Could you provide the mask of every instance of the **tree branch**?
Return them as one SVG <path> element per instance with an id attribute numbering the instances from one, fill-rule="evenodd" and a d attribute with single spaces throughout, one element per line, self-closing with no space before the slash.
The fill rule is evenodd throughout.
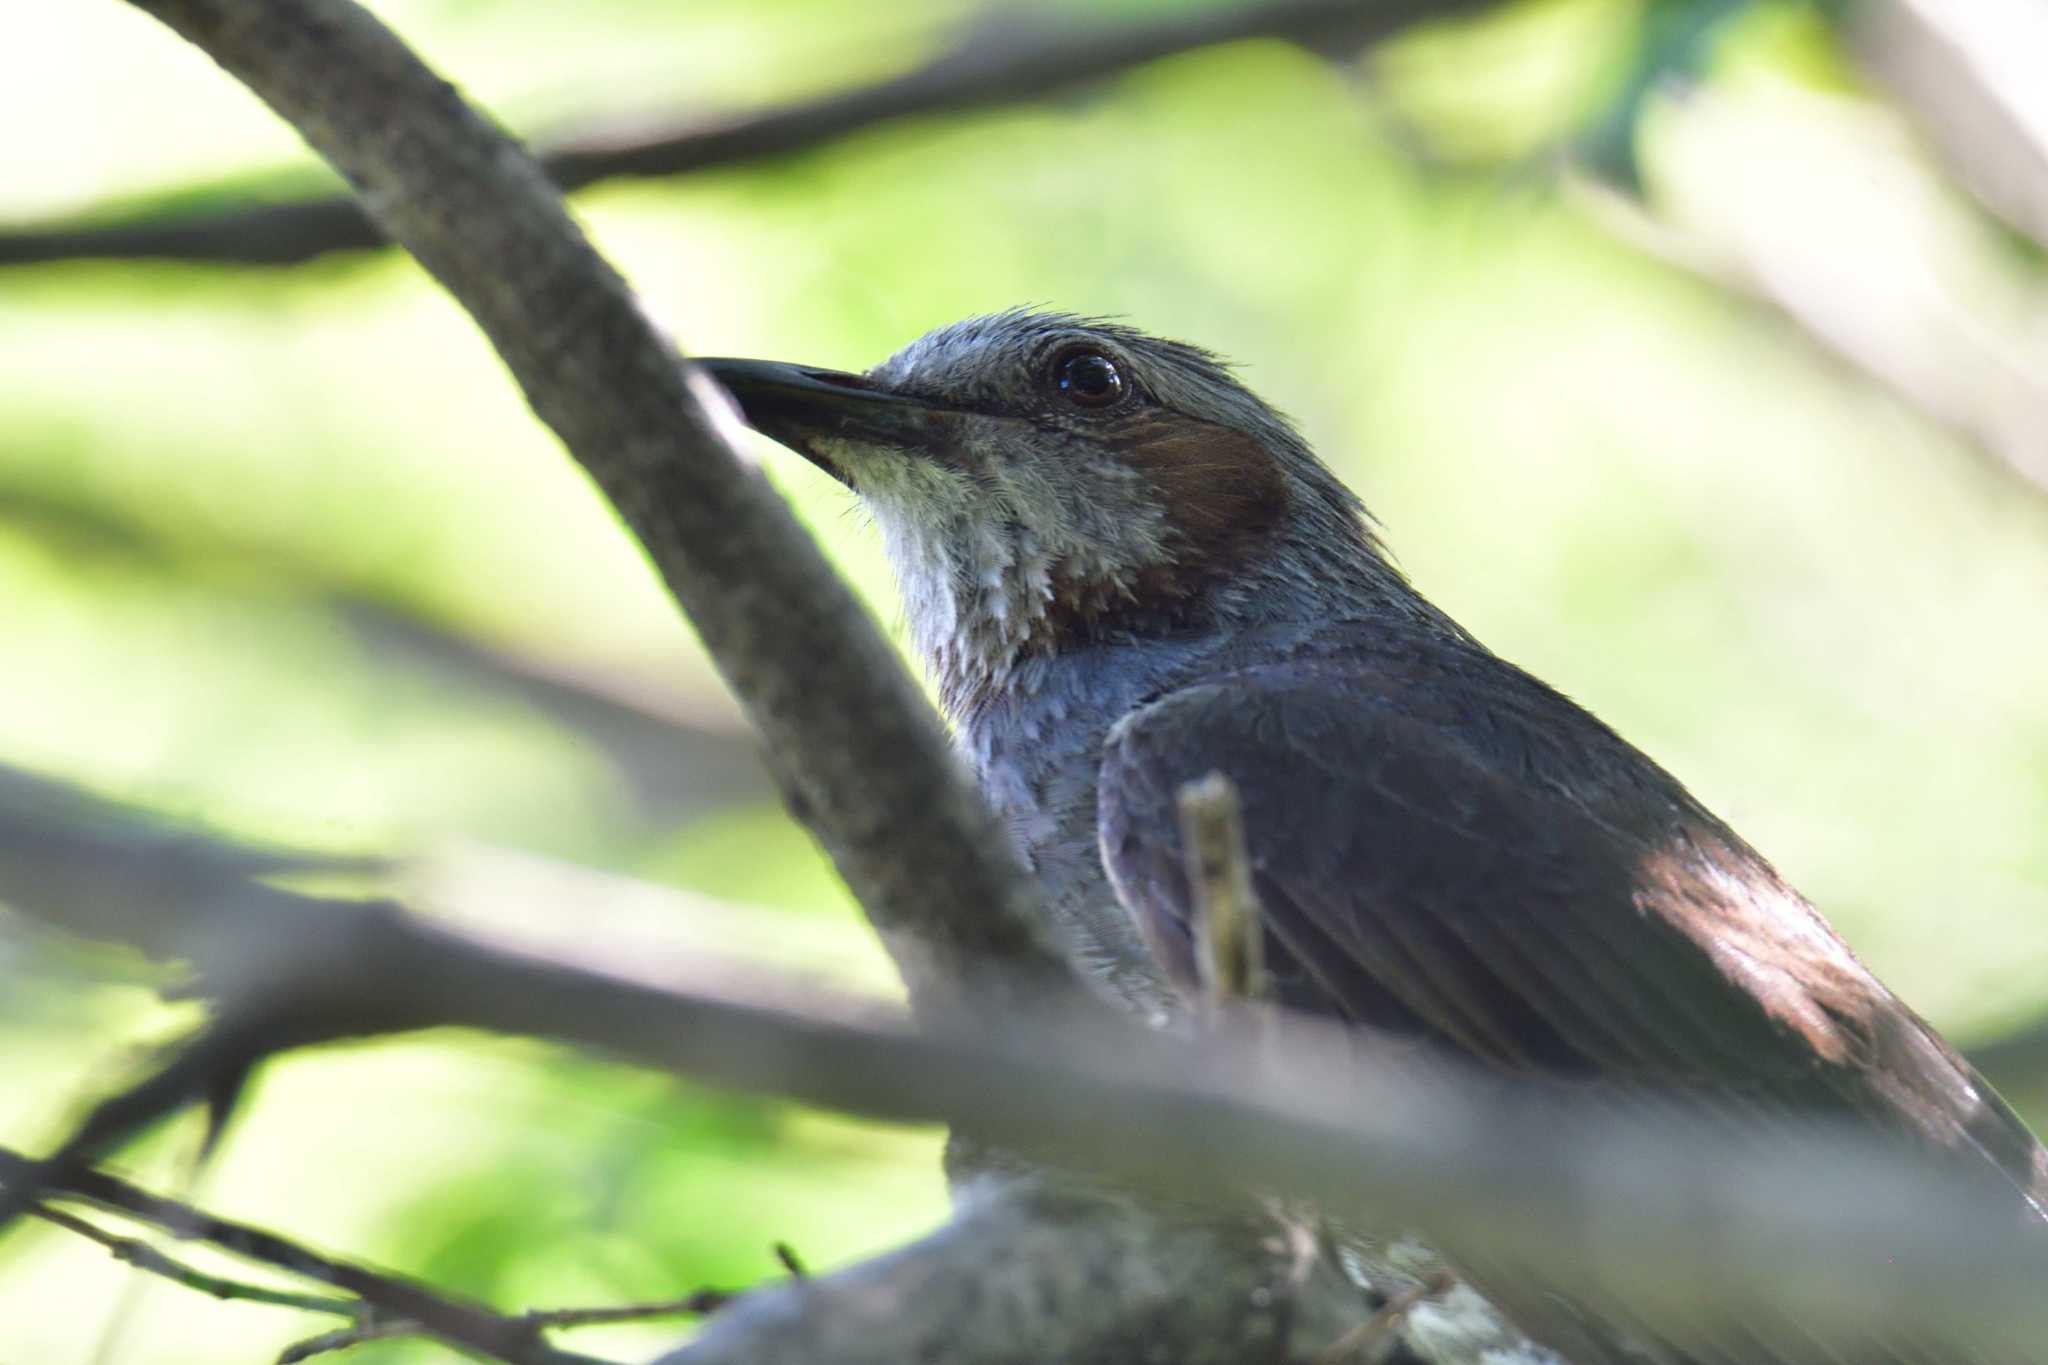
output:
<path id="1" fill-rule="evenodd" d="M 1372 1315 L 1366 1295 L 1317 1255 L 1304 1233 L 1266 1215 L 1163 1215 L 1143 1204 L 1087 1186 L 1032 1180 L 976 1186 L 948 1225 L 916 1243 L 830 1276 L 754 1291 L 708 1323 L 700 1335 L 657 1365 L 765 1365 L 769 1362 L 830 1361 L 837 1365 L 894 1365 L 918 1359 L 1002 1365 L 1130 1365 L 1132 1361 L 1171 1360 L 1177 1365 L 1278 1365 L 1298 1361 Z"/>
<path id="2" fill-rule="evenodd" d="M 168 1257 L 145 1242 L 112 1234 L 83 1219 L 55 1208 L 39 1206 L 32 1211 L 36 1218 L 103 1246 L 117 1260 L 180 1285 L 221 1299 L 254 1302 L 356 1319 L 364 1313 L 366 1306 L 361 1300 L 295 1293 L 207 1274 Z M 0 1153 L 0 1160 L 20 1161 L 14 1153 Z"/>
<path id="3" fill-rule="evenodd" d="M 1451 1291 L 1456 1283 L 1448 1272 L 1439 1270 L 1391 1298 L 1368 1319 L 1344 1335 L 1317 1356 L 1314 1365 L 1353 1365 L 1380 1359 L 1379 1352 L 1394 1341 L 1404 1320 L 1420 1306 Z"/>
<path id="4" fill-rule="evenodd" d="M 180 896 L 151 895 L 148 915 L 73 914 L 85 884 L 33 874 L 33 859 L 0 836 L 0 893 L 19 906 L 145 943 L 182 944 L 210 981 L 234 967 L 293 982 L 293 969 L 248 961 L 252 941 L 318 966 L 324 997 L 301 985 L 269 999 L 277 1048 L 316 1037 L 451 1024 L 554 1039 L 701 1079 L 886 1120 L 964 1122 L 1044 1161 L 1192 1202 L 1140 1211 L 1162 1237 L 1191 1217 L 1239 1217 L 1266 1190 L 1304 1200 L 1345 1226 L 1419 1229 L 1485 1286 L 1509 1286 L 1601 1305 L 1678 1340 L 1791 1319 L 1812 1336 L 1852 1343 L 1895 1334 L 1931 1357 L 2025 1359 L 2048 1331 L 2048 1246 L 2010 1214 L 2009 1196 L 1911 1154 L 1817 1122 L 1734 1126 L 1683 1107 L 1573 1087 L 1506 1083 L 1431 1065 L 1345 1030 L 1285 1014 L 1184 1039 L 1091 1015 L 1020 1009 L 920 1034 L 899 1012 L 795 982 L 700 963 L 700 977 L 667 987 L 537 959 L 416 922 L 386 905 L 321 901 L 267 887 L 208 901 L 196 869 L 213 868 L 229 889 L 241 880 L 234 852 L 159 839 L 149 854 L 166 872 L 142 881 L 106 849 L 75 838 L 70 850 L 120 885 L 185 888 Z M 64 1189 L 87 1175 L 44 1166 L 43 1178 Z"/>
<path id="5" fill-rule="evenodd" d="M 204 1242 L 238 1257 L 343 1290 L 381 1316 L 413 1322 L 422 1331 L 448 1343 L 517 1365 L 606 1365 L 602 1361 L 553 1349 L 540 1337 L 537 1326 L 398 1276 L 329 1257 L 261 1228 L 209 1215 L 191 1206 L 153 1194 L 116 1177 L 97 1171 L 74 1171 L 49 1184 L 51 1191 L 138 1219 L 183 1240 Z M 39 1164 L 0 1147 L 0 1181 L 11 1194 L 34 1177 Z M 321 1303 L 315 1311 L 343 1312 L 341 1305 Z M 308 1300 L 291 1305 L 313 1308 L 318 1301 Z"/>
<path id="6" fill-rule="evenodd" d="M 479 323 L 537 411 L 612 501 L 693 623 L 762 735 L 788 803 L 819 838 L 897 958 L 920 1012 L 967 994 L 989 1009 L 1018 981 L 1041 993 L 1066 986 L 1065 965 L 1042 937 L 1037 891 L 1017 867 L 904 667 L 761 474 L 734 454 L 729 404 L 657 335 L 620 278 L 591 249 L 534 163 L 469 107 L 369 13 L 344 0 L 136 0 L 246 82 L 347 177 L 386 232 L 413 253 Z"/>
<path id="7" fill-rule="evenodd" d="M 767 110 L 675 122 L 671 115 L 616 120 L 614 130 L 561 139 L 539 154 L 546 175 L 565 193 L 615 178 L 673 176 L 719 167 L 756 164 L 808 152 L 907 118 L 1014 104 L 1107 79 L 1125 70 L 1200 48 L 1259 37 L 1363 44 L 1425 20 L 1492 8 L 1499 0 L 1258 0 L 1131 22 L 1076 21 L 1068 17 L 1023 19 L 995 10 L 969 25 L 956 45 L 922 67 L 868 86 L 816 96 Z M 0 267 L 72 259 L 171 260 L 269 266 L 293 265 L 333 251 L 382 247 L 387 238 L 354 197 L 338 195 L 289 202 L 238 206 L 198 215 L 143 209 L 110 221 L 61 223 L 0 232 Z"/>
<path id="8" fill-rule="evenodd" d="M 154 1226 L 185 1241 L 204 1242 L 233 1255 L 297 1276 L 352 1289 L 348 1298 L 287 1291 L 201 1272 L 138 1239 L 118 1236 L 63 1210 L 40 1204 L 32 1210 L 36 1218 L 103 1246 L 118 1260 L 182 1286 L 221 1299 L 267 1304 L 348 1318 L 351 1325 L 299 1342 L 280 1355 L 280 1365 L 376 1340 L 407 1336 L 434 1336 L 511 1361 L 538 1359 L 560 1365 L 603 1364 L 555 1350 L 536 1357 L 529 1349 L 544 1331 L 712 1313 L 734 1300 L 733 1292 L 705 1289 L 669 1301 L 529 1310 L 515 1315 L 493 1315 L 492 1337 L 517 1343 L 515 1354 L 502 1355 L 491 1341 L 443 1336 L 447 1328 L 490 1312 L 464 1304 L 440 1304 L 434 1316 L 440 1328 L 400 1311 L 401 1305 L 417 1307 L 425 1295 L 440 1301 L 444 1296 L 426 1286 L 334 1260 L 267 1231 L 217 1218 L 185 1204 L 155 1195 L 100 1171 L 85 1171 L 52 1192 L 58 1197 L 84 1200 Z M 0 1184 L 17 1184 L 39 1165 L 0 1147 Z M 794 1257 L 778 1245 L 786 1266 L 795 1267 Z"/>
<path id="9" fill-rule="evenodd" d="M 754 998 L 725 978 L 673 990 L 530 958 L 418 924 L 392 906 L 326 901 L 261 885 L 231 866 L 232 895 L 208 899 L 206 858 L 172 859 L 184 879 L 146 880 L 153 915 L 111 917 L 99 896 L 138 868 L 66 867 L 52 900 L 115 935 L 154 939 L 194 961 L 227 1001 L 225 1036 L 253 1049 L 444 1022 L 553 1037 L 708 1079 L 884 1118 L 965 1121 L 1034 1152 L 1241 1214 L 1250 1191 L 1283 1190 L 1367 1227 L 1419 1224 L 1492 1283 L 1539 1286 L 1689 1335 L 1792 1313 L 1806 1332 L 1853 1341 L 1895 1327 L 1917 1344 L 2024 1359 L 2048 1330 L 2044 1251 L 1983 1192 L 1893 1153 L 1814 1129 L 1736 1134 L 1685 1114 L 1399 1066 L 1362 1041 L 1293 1021 L 1254 1040 L 1220 1029 L 1195 1046 L 1072 1009 L 1072 983 L 1038 933 L 1033 893 L 1008 859 L 902 670 L 759 477 L 736 462 L 700 401 L 716 393 L 678 368 L 617 279 L 582 242 L 536 170 L 359 9 L 336 0 L 138 0 L 247 81 L 349 176 L 378 217 L 479 319 L 537 409 L 620 508 L 765 733 L 790 800 L 815 828 L 902 963 L 927 1029 L 788 989 Z M 781 1289 L 698 1358 L 749 1359 L 747 1341 L 874 1321 L 874 1298 L 835 1289 L 907 1282 L 827 1278 Z M 1240 1289 L 1246 1253 L 1195 1244 L 1157 1302 L 1171 1304 L 1198 1272 Z M 1088 1351 L 1130 1321 L 1125 1300 L 1093 1297 L 1084 1275 L 1069 1307 Z M 964 1310 L 962 1257 L 924 1257 L 909 1285 Z M 18 871 L 46 852 L 0 845 L 1 892 L 27 903 L 50 889 Z M 436 1322 L 432 1303 L 417 1317 L 448 1339 L 501 1330 L 502 1320 Z M 129 1127 L 188 1088 L 182 1080 L 118 1110 Z M 89 1176 L 60 1161 L 20 1174 L 27 1190 Z M 1063 1206 L 1050 1220 L 1064 1257 L 1088 1221 Z M 1013 1338 L 1003 1359 L 1088 1358 Z M 1197 1227 L 1153 1209 L 1138 1215 L 1160 1226 Z M 801 1304 L 803 1322 L 777 1316 L 773 1303 Z"/>
<path id="10" fill-rule="evenodd" d="M 648 1321 L 652 1319 L 710 1314 L 722 1308 L 737 1296 L 727 1291 L 706 1289 L 672 1300 L 650 1303 L 528 1310 L 510 1319 L 535 1331 Z M 371 1341 L 429 1334 L 422 1324 L 408 1319 L 375 1319 L 325 1333 L 296 1343 L 280 1354 L 277 1365 L 292 1365 L 325 1353 L 351 1348 Z"/>
<path id="11" fill-rule="evenodd" d="M 115 807 L 59 801 L 55 818 L 33 819 L 34 802 L 0 803 L 0 895 L 61 925 L 136 941 L 160 954 L 192 956 L 204 980 L 232 994 L 260 981 L 293 982 L 316 969 L 331 1000 L 359 992 L 354 1011 L 340 1012 L 301 986 L 271 996 L 314 1011 L 318 1019 L 259 1018 L 229 1005 L 223 1031 L 242 1040 L 213 1053 L 296 1038 L 452 1022 L 499 1029 L 483 1016 L 507 1006 L 551 1036 L 600 1033 L 624 1045 L 624 1055 L 680 1045 L 706 1063 L 780 1071 L 792 1063 L 819 1081 L 837 1075 L 856 1086 L 869 1065 L 856 1054 L 816 1055 L 775 1042 L 762 1054 L 671 992 L 561 965 L 539 963 L 405 921 L 376 905 L 298 897 L 250 882 L 242 869 L 290 859 L 249 854 L 197 835 L 174 839 L 154 824 L 123 819 Z M 857 1288 L 916 1280 L 920 1309 L 883 1332 L 864 1326 L 858 1353 L 834 1352 L 834 1360 L 900 1361 L 904 1333 L 952 1341 L 958 1314 L 933 1315 L 936 1304 L 1013 1304 L 1015 1293 L 1061 1287 L 1063 1317 L 1020 1339 L 1021 1321 L 978 1318 L 986 1342 L 1004 1341 L 1002 1360 L 1022 1349 L 1074 1360 L 1128 1361 L 1135 1340 L 1132 1331 L 1165 1332 L 1168 1321 L 1216 1340 L 1241 1339 L 1217 1324 L 1287 1321 L 1297 1338 L 1317 1347 L 1369 1315 L 1371 1305 L 1327 1263 L 1275 1272 L 1271 1235 L 1232 1217 L 1153 1211 L 1128 1199 L 1051 1194 L 1020 1182 L 991 1204 L 978 1198 L 972 1228 L 891 1257 L 887 1270 L 853 1269 L 820 1289 L 792 1285 L 791 1312 L 875 1303 Z M 912 1039 L 899 1014 L 804 984 L 757 981 L 743 990 L 758 1002 L 773 999 Z M 131 1120 L 193 1093 L 214 1065 L 204 1043 L 146 1082 L 150 1103 L 116 1097 Z M 75 1161 L 16 1162 L 3 1192 L 25 1196 L 39 1187 L 105 1195 L 107 1184 Z M 155 896 L 147 914 L 112 914 L 93 897 L 135 895 L 157 886 L 177 893 Z M 700 961 L 688 977 L 736 1002 L 734 969 Z M 346 1330 L 300 1343 L 301 1357 L 362 1338 Z M 49 864 L 52 854 L 90 870 L 67 876 Z M 146 1214 L 159 1210 L 135 1195 L 116 1205 Z M 1137 1307 L 1159 1320 L 1124 1326 Z M 718 1350 L 734 1349 L 735 1330 L 720 1333 Z M 1168 1312 L 1175 1300 L 1198 1291 L 1205 1297 Z M 750 1298 L 749 1322 L 770 1311 Z M 811 1331 L 837 1333 L 829 1314 Z M 981 1249 L 966 1261 L 954 1253 L 969 1243 Z M 250 944 L 267 945 L 261 960 L 246 956 Z M 970 1363 L 976 1356 L 949 1349 L 947 1358 Z M 278 933 L 279 916 L 288 916 L 293 933 Z M 418 992 L 437 1001 L 421 1014 Z M 801 1329 L 789 1323 L 771 1341 Z"/>

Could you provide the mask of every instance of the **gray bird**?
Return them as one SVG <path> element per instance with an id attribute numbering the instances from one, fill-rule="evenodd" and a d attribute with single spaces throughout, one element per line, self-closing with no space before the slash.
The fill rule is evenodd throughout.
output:
<path id="1" fill-rule="evenodd" d="M 1808 903 L 1674 778 L 1571 700 L 1491 653 L 1412 588 L 1385 555 L 1355 498 L 1287 422 L 1205 351 L 1100 321 L 1016 310 L 939 328 L 863 375 L 753 360 L 705 360 L 753 426 L 847 483 L 873 515 L 899 579 L 910 629 L 984 792 L 1045 888 L 1068 954 L 1112 995 L 1155 1015 L 1200 992 L 1175 799 L 1182 786 L 1219 770 L 1238 786 L 1275 995 L 1285 1006 L 1416 1039 L 1502 1072 L 1610 1080 L 1728 1097 L 1730 1109 L 1848 1114 L 1986 1173 L 2031 1217 L 2048 1207 L 2048 1154 L 1978 1073 L 1867 971 Z M 1877 1343 L 1845 1357 L 1758 1333 L 1684 1350 L 1536 1302 L 1510 1305 L 1521 1325 L 1580 1364 L 1907 1361 L 1930 1365 L 1910 1344 Z"/>

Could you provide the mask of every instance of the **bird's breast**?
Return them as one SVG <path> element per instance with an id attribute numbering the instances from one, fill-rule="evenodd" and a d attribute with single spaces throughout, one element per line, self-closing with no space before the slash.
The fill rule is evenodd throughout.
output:
<path id="1" fill-rule="evenodd" d="M 1167 1000 L 1168 987 L 1109 881 L 1100 853 L 1097 825 L 1097 791 L 1104 740 L 1115 723 L 1189 668 L 1200 650 L 1184 642 L 1166 649 L 1128 645 L 1074 658 L 1048 658 L 1027 664 L 1000 698 L 961 723 L 960 743 L 988 802 L 1009 833 L 1015 847 L 1045 891 L 1063 944 L 1072 960 L 1111 995 L 1150 1014 Z"/>

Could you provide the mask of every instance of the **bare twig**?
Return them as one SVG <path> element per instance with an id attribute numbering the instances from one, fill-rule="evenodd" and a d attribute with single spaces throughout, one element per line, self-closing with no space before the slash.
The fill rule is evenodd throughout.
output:
<path id="1" fill-rule="evenodd" d="M 1314 1365 L 1370 1365 L 1379 1360 L 1382 1349 L 1392 1343 L 1408 1315 L 1420 1304 L 1447 1291 L 1455 1283 L 1448 1271 L 1439 1270 L 1424 1280 L 1392 1297 L 1367 1320 L 1345 1334 L 1316 1356 Z"/>
<path id="2" fill-rule="evenodd" d="M 1178 794 L 1178 809 L 1190 888 L 1197 911 L 1197 950 L 1204 984 L 1212 1007 L 1231 1001 L 1257 1000 L 1264 995 L 1263 934 L 1242 823 L 1240 801 L 1235 785 L 1221 772 L 1184 786 Z"/>
<path id="3" fill-rule="evenodd" d="M 98 919 L 232 963 L 243 941 L 306 941 L 325 976 L 315 1022 L 360 1033 L 444 1023 L 559 1039 L 702 1079 L 886 1119 L 964 1121 L 1042 1158 L 1234 1208 L 1273 1190 L 1370 1226 L 1418 1226 L 1487 1286 L 1535 1283 L 1689 1333 L 1777 1312 L 1795 1315 L 1805 1331 L 1855 1340 L 1890 1328 L 2001 1359 L 2048 1332 L 2048 1305 L 2038 1296 L 2048 1253 L 1991 1192 L 1865 1139 L 1817 1125 L 1735 1129 L 1674 1109 L 1528 1084 L 1515 1087 L 1402 1061 L 1354 1035 L 1283 1014 L 1252 1030 L 1220 1026 L 1191 1041 L 1092 1016 L 1021 1009 L 920 1035 L 900 1014 L 800 985 L 704 968 L 703 978 L 662 989 L 629 978 L 535 960 L 415 922 L 386 906 L 324 901 L 262 887 L 277 900 L 173 898 L 147 917 Z M 90 1171 L 48 1174 L 51 1188 L 93 1194 Z M 275 1014 L 277 1047 L 314 1032 Z M 11 901 L 34 910 L 33 885 L 0 885 Z M 185 849 L 192 862 L 232 866 L 233 858 Z M 30 1174 L 18 1160 L 6 1174 L 11 1187 Z M 1873 1283 L 1912 1287 L 1872 1296 Z"/>
<path id="4" fill-rule="evenodd" d="M 1037 993 L 1070 987 L 1066 966 L 1044 937 L 1036 889 L 1018 867 L 902 664 L 759 471 L 734 454 L 724 395 L 678 362 L 613 270 L 590 248 L 538 167 L 422 64 L 375 18 L 347 0 L 137 0 L 251 86 L 352 182 L 386 231 L 429 269 L 483 327 L 535 409 L 610 498 L 644 547 L 762 733 L 790 807 L 814 830 L 897 957 L 921 1012 L 958 1000 L 989 1009 L 1017 982 Z"/>
<path id="5" fill-rule="evenodd" d="M 651 1303 L 533 1310 L 518 1315 L 512 1320 L 538 1331 L 647 1321 L 671 1317 L 704 1315 L 720 1310 L 737 1296 L 730 1291 L 704 1289 L 674 1300 Z M 378 1340 L 430 1334 L 421 1323 L 407 1319 L 375 1319 L 314 1336 L 289 1346 L 279 1356 L 278 1365 L 292 1365 L 319 1355 Z"/>
<path id="6" fill-rule="evenodd" d="M 43 1178 L 76 1168 L 161 1116 L 217 1090 L 217 1083 L 276 1051 L 359 1034 L 397 1031 L 453 1021 L 446 1003 L 539 986 L 529 1024 L 549 1015 L 603 1017 L 648 985 L 650 971 L 724 990 L 752 980 L 763 999 L 782 988 L 855 1019 L 874 1007 L 809 980 L 777 986 L 748 964 L 708 956 L 635 962 L 639 985 L 603 967 L 581 971 L 448 927 L 432 927 L 388 902 L 332 899 L 283 890 L 258 879 L 273 872 L 306 870 L 402 871 L 382 860 L 338 859 L 228 843 L 24 773 L 0 768 L 0 901 L 75 935 L 130 943 L 156 957 L 187 964 L 217 1005 L 208 1031 L 140 1083 L 102 1102 L 50 1158 Z M 34 1201 L 36 1180 L 18 1179 L 0 1193 L 0 1224 Z M 444 897 L 469 901 L 444 866 L 433 880 Z M 528 971 L 537 971 L 553 984 L 512 984 Z"/>
<path id="7" fill-rule="evenodd" d="M 368 1311 L 383 1317 L 409 1319 L 437 1338 L 516 1365 L 604 1365 L 600 1360 L 558 1351 L 540 1339 L 534 1326 L 408 1279 L 323 1255 L 264 1229 L 207 1214 L 187 1204 L 157 1196 L 116 1177 L 92 1169 L 66 1172 L 47 1183 L 52 1195 L 81 1199 L 155 1226 L 182 1240 L 204 1242 L 243 1259 L 325 1284 L 355 1296 Z M 39 1163 L 0 1147 L 0 1180 L 11 1192 L 34 1173 Z M 340 1312 L 337 1307 L 320 1307 L 315 1311 Z"/>
<path id="8" fill-rule="evenodd" d="M 226 1112 L 257 1062 L 276 1052 L 350 1036 L 359 1030 L 333 1021 L 319 1002 L 308 999 L 301 1013 L 269 1011 L 255 1004 L 235 1004 L 188 1045 L 177 1050 L 166 1064 L 136 1083 L 101 1100 L 63 1143 L 40 1161 L 16 1171 L 0 1189 L 0 1229 L 103 1154 L 165 1116 L 197 1101 L 213 1106 L 206 1144 L 210 1146 L 226 1122 Z M 291 970 L 280 974 L 281 993 L 288 996 L 310 986 L 305 971 Z"/>
<path id="9" fill-rule="evenodd" d="M 115 1258 L 135 1268 L 220 1299 L 254 1302 L 352 1318 L 362 1317 L 367 1310 L 362 1300 L 296 1293 L 208 1274 L 179 1262 L 140 1240 L 111 1234 L 84 1219 L 55 1208 L 40 1205 L 33 1210 L 34 1217 L 104 1246 Z"/>
<path id="10" fill-rule="evenodd" d="M 832 93 L 753 113 L 676 120 L 670 116 L 621 119 L 612 131 L 561 139 L 540 153 L 541 165 L 556 186 L 566 193 L 616 177 L 673 176 L 717 167 L 753 164 L 802 153 L 905 118 L 1012 104 L 1103 80 L 1124 70 L 1191 50 L 1256 37 L 1362 44 L 1420 21 L 1491 8 L 1493 0 L 1256 0 L 1121 24 L 992 13 L 967 26 L 958 44 L 923 66 L 873 85 Z M 295 264 L 332 251 L 380 247 L 386 239 L 354 198 L 339 195 L 290 202 L 244 205 L 185 217 L 148 208 L 111 221 L 65 223 L 0 232 L 0 265 L 79 259 L 178 260 L 272 266 Z"/>
<path id="11" fill-rule="evenodd" d="M 520 1315 L 520 1320 L 541 1328 L 570 1328 L 598 1325 L 608 1325 L 666 1317 L 707 1314 L 721 1309 L 737 1297 L 732 1291 L 703 1289 L 678 1299 L 653 1303 L 532 1310 Z"/>
<path id="12" fill-rule="evenodd" d="M 277 1356 L 277 1365 L 292 1365 L 331 1352 L 349 1349 L 377 1340 L 420 1335 L 422 1330 L 417 1323 L 406 1320 L 373 1320 L 353 1326 L 336 1329 L 290 1344 Z"/>

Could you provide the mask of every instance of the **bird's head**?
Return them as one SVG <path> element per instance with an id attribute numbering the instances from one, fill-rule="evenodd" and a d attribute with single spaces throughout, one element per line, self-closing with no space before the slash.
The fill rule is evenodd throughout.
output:
<path id="1" fill-rule="evenodd" d="M 719 359 L 700 362 L 733 395 L 750 425 L 808 458 L 857 492 L 880 528 L 900 582 L 912 630 L 956 716 L 971 709 L 1025 659 L 1130 638 L 1212 630 L 1302 613 L 1340 613 L 1346 601 L 1399 581 L 1377 551 L 1354 496 L 1320 463 L 1285 418 L 1252 394 L 1210 353 L 1111 323 L 1015 310 L 931 331 L 863 375 L 764 361 Z"/>

